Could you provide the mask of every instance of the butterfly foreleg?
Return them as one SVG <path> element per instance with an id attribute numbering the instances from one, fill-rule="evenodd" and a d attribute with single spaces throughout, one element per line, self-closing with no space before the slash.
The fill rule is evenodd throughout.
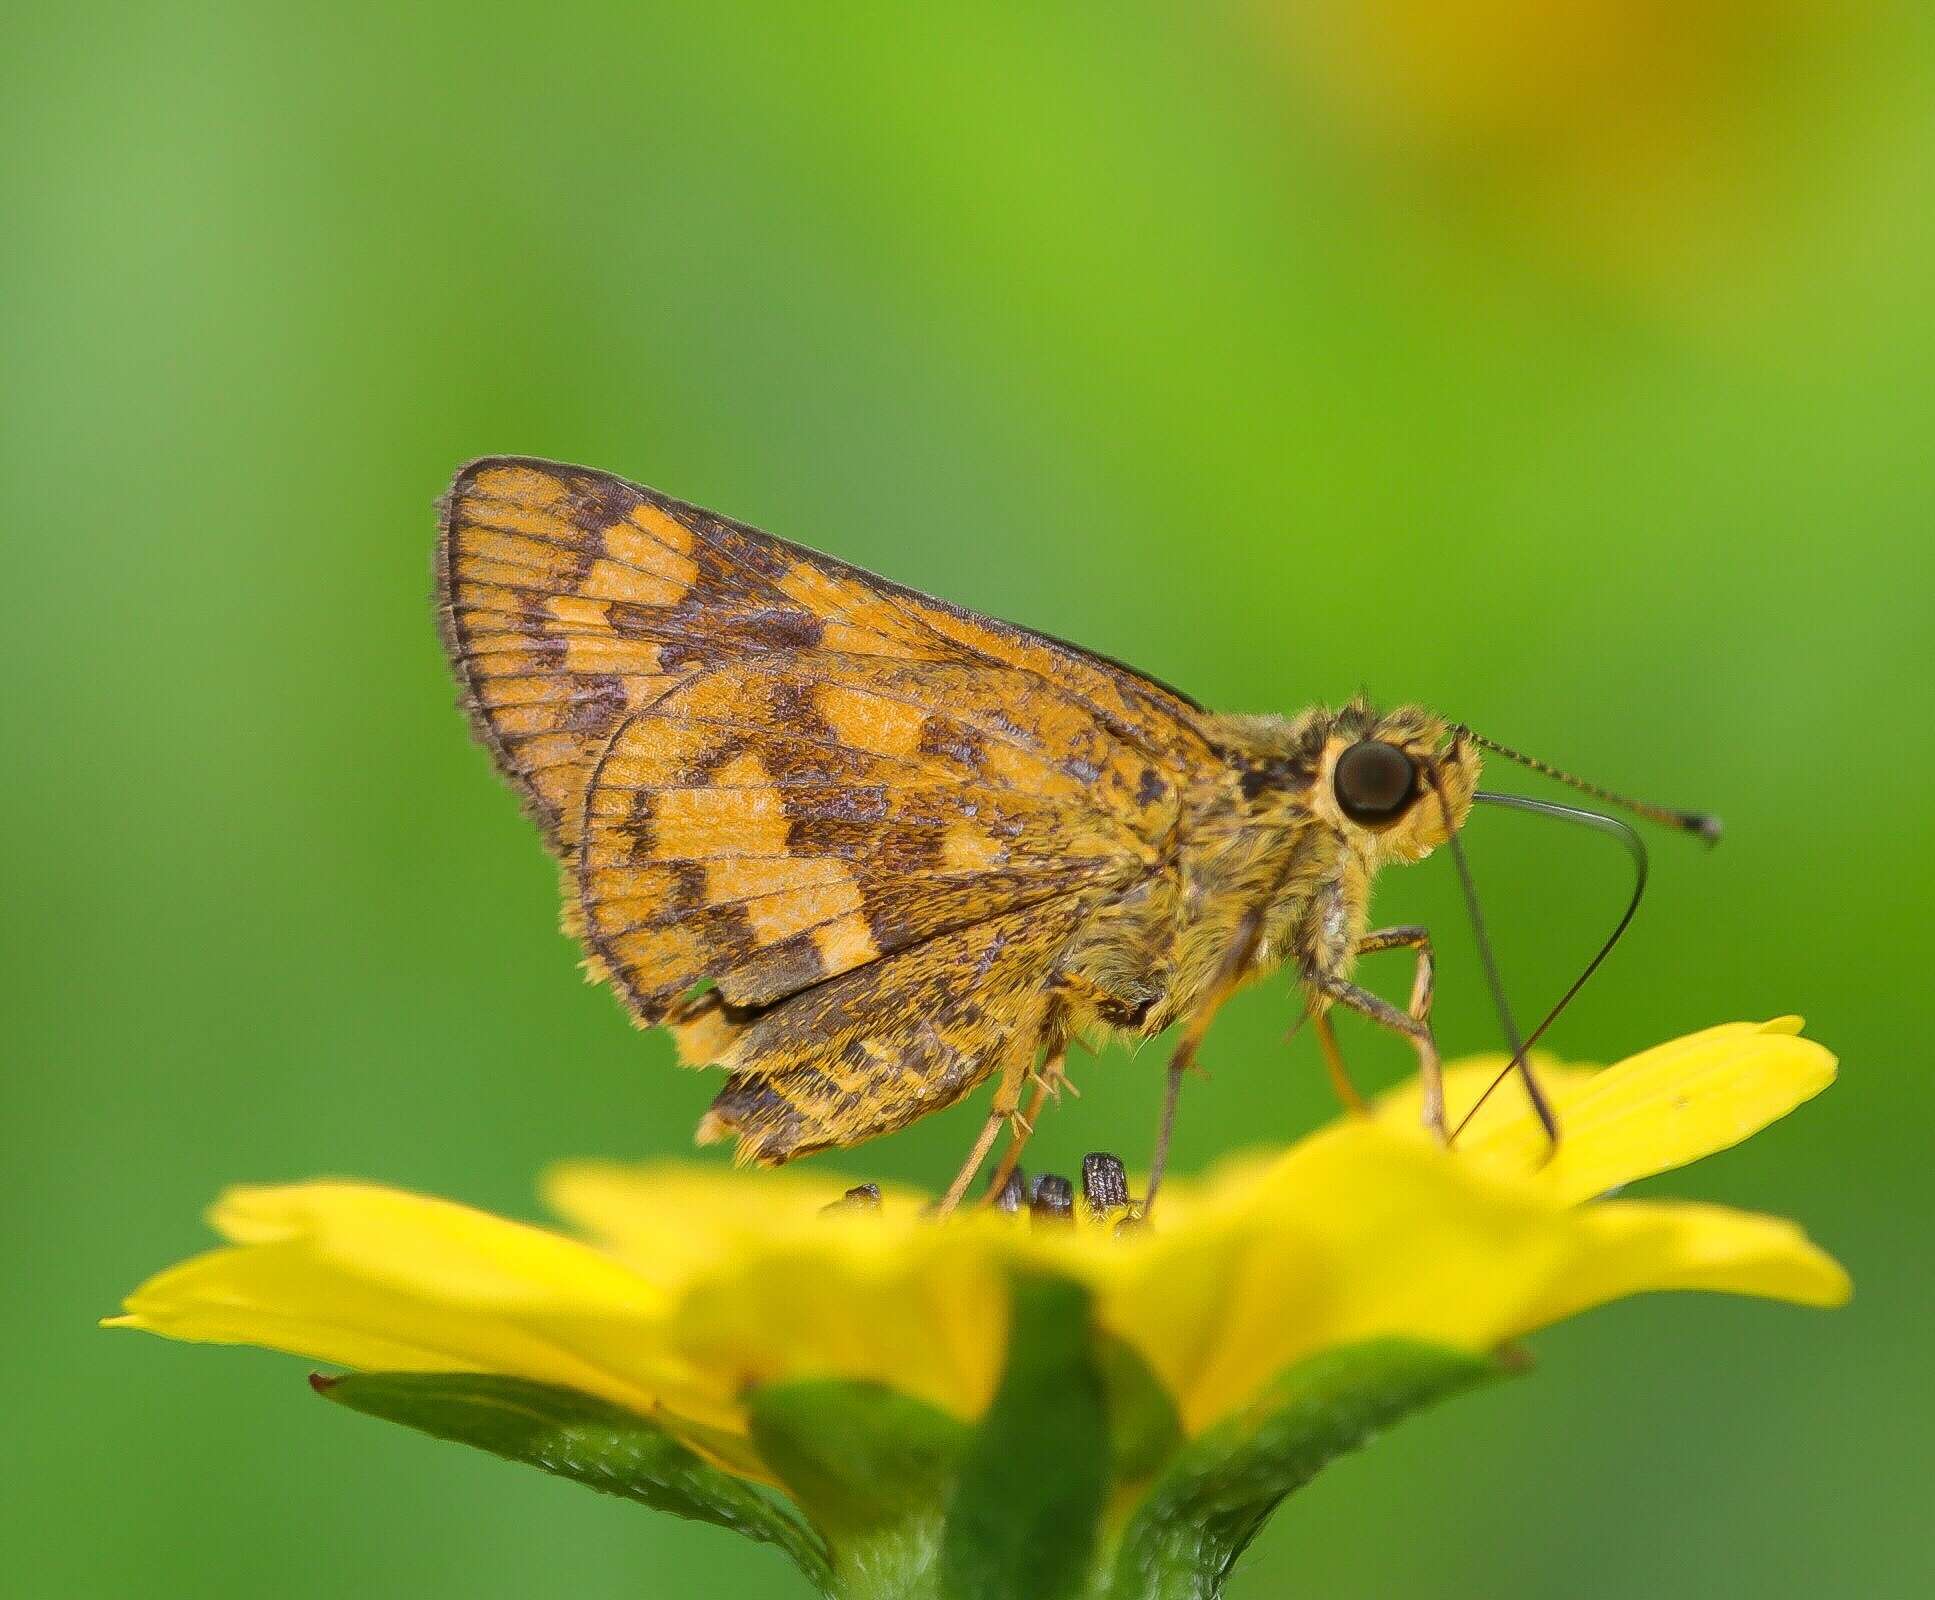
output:
<path id="1" fill-rule="evenodd" d="M 1434 991 L 1435 959 L 1429 931 L 1421 925 L 1407 925 L 1371 931 L 1362 936 L 1355 947 L 1359 956 L 1393 950 L 1414 950 L 1417 958 L 1408 1012 L 1417 1021 L 1428 1024 Z"/>
<path id="2" fill-rule="evenodd" d="M 1433 987 L 1434 964 L 1428 932 L 1419 926 L 1378 930 L 1364 936 L 1355 947 L 1360 954 L 1392 949 L 1415 949 L 1418 957 L 1409 1008 L 1404 1010 L 1334 973 L 1313 972 L 1308 980 L 1326 999 L 1344 1005 L 1409 1040 L 1418 1056 L 1422 1097 L 1422 1121 L 1443 1141 L 1448 1142 L 1441 1063 L 1429 1021 Z M 1315 1022 L 1334 1081 L 1349 1085 L 1327 1020 L 1319 1011 Z M 1353 1089 L 1339 1088 L 1346 1104 L 1361 1103 Z"/>
<path id="3" fill-rule="evenodd" d="M 1375 930 L 1360 937 L 1354 948 L 1358 956 L 1392 950 L 1415 950 L 1418 956 L 1407 1013 L 1416 1021 L 1428 1026 L 1434 990 L 1434 957 L 1428 929 L 1414 925 Z M 1368 1107 L 1349 1076 L 1332 1025 L 1322 1008 L 1308 1011 L 1334 1090 L 1347 1111 L 1363 1115 Z"/>

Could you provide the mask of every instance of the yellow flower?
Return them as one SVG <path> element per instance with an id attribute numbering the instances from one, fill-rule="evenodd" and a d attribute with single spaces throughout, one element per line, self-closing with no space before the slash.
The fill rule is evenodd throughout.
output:
<path id="1" fill-rule="evenodd" d="M 1138 1356 L 1172 1408 L 1176 1449 L 1246 1414 L 1284 1373 L 1327 1353 L 1390 1340 L 1478 1357 L 1562 1317 L 1617 1297 L 1654 1289 L 1706 1289 L 1832 1306 L 1850 1292 L 1844 1271 L 1788 1221 L 1703 1204 L 1593 1197 L 1739 1141 L 1828 1085 L 1835 1059 L 1788 1020 L 1712 1028 L 1601 1070 L 1545 1064 L 1566 1137 L 1549 1162 L 1532 1118 L 1501 1092 L 1447 1152 L 1416 1127 L 1414 1089 L 1389 1097 L 1372 1117 L 1341 1120 L 1274 1157 L 1237 1157 L 1196 1186 L 1175 1185 L 1150 1224 L 1034 1223 L 984 1209 L 939 1225 L 923 1216 L 921 1197 L 889 1193 L 878 1208 L 824 1209 L 846 1186 L 838 1177 L 674 1165 L 569 1164 L 548 1176 L 545 1199 L 577 1237 L 384 1188 L 336 1181 L 230 1191 L 210 1214 L 229 1245 L 166 1270 L 136 1290 L 112 1324 L 190 1340 L 257 1344 L 363 1372 L 492 1374 L 570 1389 L 646 1419 L 734 1475 L 775 1484 L 787 1477 L 758 1443 L 757 1398 L 775 1386 L 823 1379 L 876 1385 L 966 1425 L 984 1417 L 1004 1380 L 1017 1281 L 1077 1285 L 1098 1334 Z M 1466 1061 L 1450 1071 L 1452 1102 L 1469 1104 L 1500 1062 Z"/>

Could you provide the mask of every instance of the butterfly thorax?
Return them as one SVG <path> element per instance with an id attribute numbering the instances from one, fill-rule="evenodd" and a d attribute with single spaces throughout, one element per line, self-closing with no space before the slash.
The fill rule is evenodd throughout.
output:
<path id="1" fill-rule="evenodd" d="M 1339 712 L 1312 709 L 1292 718 L 1261 716 L 1205 717 L 1203 726 L 1222 759 L 1187 788 L 1172 849 L 1159 868 L 1097 909 L 1063 963 L 1075 993 L 1095 996 L 1094 1016 L 1105 1024 L 1148 1036 L 1187 1016 L 1218 989 L 1249 983 L 1287 965 L 1317 995 L 1319 977 L 1348 977 L 1369 918 L 1371 888 L 1382 864 L 1419 859 L 1437 841 L 1429 836 L 1381 835 L 1348 824 L 1328 791 L 1337 752 L 1372 728 L 1396 721 L 1398 734 L 1434 740 L 1436 719 L 1406 710 L 1384 718 L 1357 704 Z M 1231 950 L 1248 949 L 1234 975 L 1225 970 Z M 1460 772 L 1458 802 L 1468 792 Z"/>

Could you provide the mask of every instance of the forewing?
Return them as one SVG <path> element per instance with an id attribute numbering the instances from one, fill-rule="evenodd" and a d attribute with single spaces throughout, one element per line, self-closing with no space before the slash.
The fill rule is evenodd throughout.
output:
<path id="1" fill-rule="evenodd" d="M 472 721 L 503 772 L 517 786 L 554 849 L 574 847 L 591 771 L 621 723 L 700 670 L 763 655 L 811 650 L 874 658 L 1004 668 L 1026 675 L 1029 704 L 1058 702 L 1085 712 L 1110 733 L 1120 771 L 1132 791 L 1177 776 L 1190 758 L 1206 752 L 1190 701 L 1118 665 L 1017 627 L 976 616 L 760 532 L 601 472 L 525 458 L 480 459 L 461 470 L 444 502 L 438 565 L 439 610 L 445 639 Z"/>

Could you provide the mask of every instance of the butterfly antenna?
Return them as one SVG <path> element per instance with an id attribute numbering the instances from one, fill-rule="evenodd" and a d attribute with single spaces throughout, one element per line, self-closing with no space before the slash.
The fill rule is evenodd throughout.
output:
<path id="1" fill-rule="evenodd" d="M 1530 1102 L 1546 1134 L 1549 1149 L 1556 1149 L 1559 1139 L 1559 1124 L 1526 1055 L 1531 1041 L 1521 1041 L 1486 928 L 1474 879 L 1456 827 L 1452 826 L 1452 812 L 1436 769 L 1428 768 L 1447 825 L 1447 843 L 1456 866 L 1474 936 L 1500 1025 L 1512 1053 L 1510 1061 L 1481 1096 L 1479 1105 L 1513 1069 L 1520 1072 Z M 1454 1142 L 1472 1115 L 1468 1113 L 1449 1137 Z"/>
<path id="2" fill-rule="evenodd" d="M 1537 758 L 1529 756 L 1472 730 L 1468 725 L 1458 724 L 1449 729 L 1453 736 L 1468 738 L 1481 747 L 1615 807 L 1667 827 L 1697 835 L 1709 845 L 1718 844 L 1723 832 L 1721 820 L 1713 814 L 1667 807 L 1636 800 L 1582 779 Z"/>
<path id="3" fill-rule="evenodd" d="M 1648 879 L 1649 861 L 1644 841 L 1631 826 L 1619 819 L 1585 809 L 1514 795 L 1479 790 L 1473 796 L 1473 802 L 1526 811 L 1588 827 L 1618 839 L 1626 847 L 1634 866 L 1634 885 L 1627 907 L 1604 943 L 1521 1046 L 1515 1043 L 1513 1057 L 1484 1090 L 1453 1132 L 1455 1140 L 1513 1068 L 1525 1068 L 1524 1053 L 1538 1042 L 1602 964 L 1632 922 L 1641 903 Z M 1541 1109 L 1540 1119 L 1550 1136 L 1553 1128 L 1549 1112 Z M 1476 905 L 1467 893 L 1476 921 Z M 1485 960 L 1489 974 L 1491 967 L 1488 952 Z M 1461 864 L 1463 856 L 1453 849 Z"/>

